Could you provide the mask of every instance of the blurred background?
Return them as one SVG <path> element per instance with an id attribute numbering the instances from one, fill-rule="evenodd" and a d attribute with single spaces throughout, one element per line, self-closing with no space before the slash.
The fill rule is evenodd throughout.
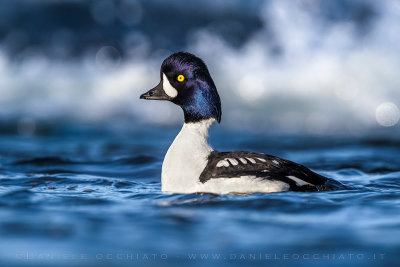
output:
<path id="1" fill-rule="evenodd" d="M 250 130 L 295 133 L 360 135 L 371 131 L 398 132 L 400 88 L 400 2 L 396 0 L 375 1 L 371 0 L 349 0 L 327 1 L 304 0 L 292 1 L 221 1 L 217 0 L 191 1 L 84 0 L 1 0 L 0 11 L 0 119 L 7 129 L 32 135 L 39 122 L 69 122 L 111 124 L 120 123 L 153 123 L 165 125 L 180 124 L 183 118 L 180 110 L 172 104 L 140 101 L 138 96 L 158 83 L 160 66 L 164 58 L 174 52 L 182 50 L 192 52 L 206 61 L 221 95 L 223 107 L 223 126 Z M 163 112 L 154 112 L 155 107 Z"/>
<path id="2" fill-rule="evenodd" d="M 168 0 L 0 0 L 0 266 L 104 266 L 131 266 L 135 264 L 178 266 L 184 263 L 195 266 L 256 265 L 399 266 L 400 244 L 400 156 L 400 0 L 228 0 Z M 171 53 L 184 50 L 193 53 L 205 60 L 222 98 L 222 124 L 212 128 L 210 143 L 219 151 L 248 150 L 271 154 L 303 164 L 321 174 L 342 182 L 354 190 L 311 193 L 289 192 L 251 195 L 165 194 L 161 193 L 160 174 L 165 153 L 181 127 L 183 115 L 180 109 L 171 103 L 139 100 L 140 95 L 158 84 L 160 63 Z M 251 260 L 248 253 L 260 253 L 281 256 L 288 252 L 290 260 Z M 222 260 L 193 260 L 186 256 L 195 253 L 221 253 Z M 292 257 L 312 254 L 320 258 L 309 260 Z M 155 260 L 142 259 L 151 253 L 159 255 Z M 160 258 L 160 253 L 166 253 L 168 262 Z M 238 258 L 245 253 L 245 261 Z M 348 255 L 362 255 L 355 259 Z M 232 252 L 237 259 L 230 260 Z M 122 253 L 123 260 L 115 258 Z"/>

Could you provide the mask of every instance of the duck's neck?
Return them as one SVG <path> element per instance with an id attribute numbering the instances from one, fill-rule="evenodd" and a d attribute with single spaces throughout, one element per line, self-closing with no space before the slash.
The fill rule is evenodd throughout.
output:
<path id="1" fill-rule="evenodd" d="M 164 159 L 162 170 L 162 191 L 169 192 L 180 192 L 185 193 L 190 192 L 193 187 L 199 182 L 199 177 L 207 163 L 207 159 L 212 149 L 208 143 L 208 134 L 209 128 L 216 119 L 209 119 L 197 122 L 185 123 L 169 149 Z"/>

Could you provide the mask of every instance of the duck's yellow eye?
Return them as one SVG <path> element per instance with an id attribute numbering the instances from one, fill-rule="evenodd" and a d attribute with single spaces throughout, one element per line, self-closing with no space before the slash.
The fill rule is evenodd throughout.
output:
<path id="1" fill-rule="evenodd" d="M 177 80 L 177 81 L 182 82 L 186 79 L 185 78 L 183 75 L 178 75 Z"/>

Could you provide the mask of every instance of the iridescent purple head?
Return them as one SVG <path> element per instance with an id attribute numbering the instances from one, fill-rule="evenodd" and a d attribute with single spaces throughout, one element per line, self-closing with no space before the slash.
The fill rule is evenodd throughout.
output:
<path id="1" fill-rule="evenodd" d="M 165 59 L 161 66 L 160 75 L 161 81 L 157 86 L 139 97 L 142 99 L 163 100 L 168 100 L 180 106 L 183 110 L 186 123 L 199 121 L 213 118 L 219 122 L 221 119 L 221 105 L 220 98 L 214 83 L 204 62 L 199 58 L 189 53 L 183 52 L 179 52 L 171 55 Z"/>

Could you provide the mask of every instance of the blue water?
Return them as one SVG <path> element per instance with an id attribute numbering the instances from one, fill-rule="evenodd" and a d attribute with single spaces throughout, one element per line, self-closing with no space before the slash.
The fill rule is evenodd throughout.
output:
<path id="1" fill-rule="evenodd" d="M 39 127 L 36 136 L 20 136 L 4 129 L 0 139 L 0 266 L 30 266 L 85 265 L 120 266 L 143 265 L 174 266 L 180 264 L 216 266 L 225 265 L 326 265 L 393 266 L 400 263 L 400 139 L 395 137 L 330 137 L 269 135 L 234 132 L 223 127 L 212 130 L 211 143 L 219 150 L 243 149 L 273 154 L 304 164 L 320 173 L 341 181 L 355 189 L 345 191 L 310 193 L 291 192 L 268 194 L 254 194 L 245 196 L 200 194 L 182 195 L 177 194 L 169 195 L 160 193 L 160 171 L 163 158 L 179 127 L 160 128 L 150 125 L 134 125 L 117 127 L 74 125 L 63 126 L 51 124 Z"/>

